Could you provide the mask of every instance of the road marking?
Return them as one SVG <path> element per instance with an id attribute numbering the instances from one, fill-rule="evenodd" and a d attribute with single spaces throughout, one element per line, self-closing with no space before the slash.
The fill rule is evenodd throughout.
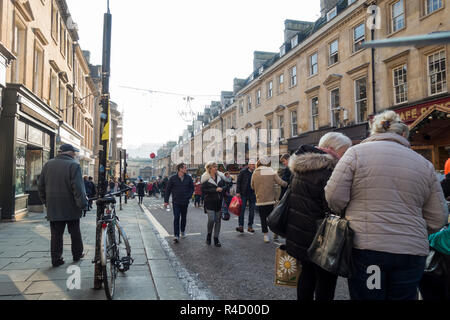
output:
<path id="1" fill-rule="evenodd" d="M 169 237 L 169 234 L 165 229 L 151 213 L 144 205 L 139 204 L 142 209 L 147 217 L 157 230 L 158 232 L 163 238 L 168 237 Z"/>

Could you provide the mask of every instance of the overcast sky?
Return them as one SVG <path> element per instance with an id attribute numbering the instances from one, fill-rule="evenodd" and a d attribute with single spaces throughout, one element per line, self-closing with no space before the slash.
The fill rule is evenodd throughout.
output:
<path id="1" fill-rule="evenodd" d="M 146 143 L 164 143 L 170 140 L 177 140 L 187 124 L 178 113 L 186 109 L 186 103 L 181 96 L 143 92 L 121 88 L 125 86 L 184 94 L 195 96 L 191 106 L 196 112 L 201 110 L 212 100 L 219 100 L 221 91 L 232 91 L 234 78 L 247 78 L 252 71 L 254 50 L 277 52 L 283 41 L 284 19 L 315 21 L 319 16 L 321 0 L 230 0 L 226 1 L 208 0 L 165 0 L 161 1 L 137 0 L 111 0 L 110 5 L 113 21 L 112 35 L 111 97 L 124 111 L 124 146 L 129 147 Z M 106 0 L 67 0 L 72 17 L 79 27 L 81 49 L 91 51 L 91 64 L 101 64 L 102 52 L 103 14 L 106 10 Z M 195 95 L 217 95 L 208 98 Z"/>

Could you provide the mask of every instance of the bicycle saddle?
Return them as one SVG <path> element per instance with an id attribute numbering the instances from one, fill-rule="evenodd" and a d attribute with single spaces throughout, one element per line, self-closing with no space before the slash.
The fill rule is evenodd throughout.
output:
<path id="1" fill-rule="evenodd" d="M 103 197 L 105 198 L 101 198 L 96 201 L 97 206 L 98 205 L 105 204 L 114 204 L 116 203 L 116 199 L 113 197 Z"/>

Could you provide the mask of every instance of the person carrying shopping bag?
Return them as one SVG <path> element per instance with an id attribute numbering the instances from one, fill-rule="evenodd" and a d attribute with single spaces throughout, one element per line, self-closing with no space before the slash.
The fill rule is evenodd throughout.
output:
<path id="1" fill-rule="evenodd" d="M 204 196 L 204 211 L 208 216 L 206 244 L 210 245 L 213 231 L 214 228 L 214 243 L 216 247 L 221 247 L 221 243 L 219 241 L 219 236 L 221 225 L 221 211 L 224 194 L 228 191 L 229 187 L 226 182 L 225 176 L 220 172 L 218 170 L 218 165 L 214 162 L 209 161 L 205 166 L 206 172 L 201 176 L 202 189 L 202 193 Z"/>

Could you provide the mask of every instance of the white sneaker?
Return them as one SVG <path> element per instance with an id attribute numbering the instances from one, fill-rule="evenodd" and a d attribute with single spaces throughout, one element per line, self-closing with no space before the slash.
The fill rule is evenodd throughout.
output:
<path id="1" fill-rule="evenodd" d="M 173 242 L 175 243 L 179 243 L 180 237 L 176 236 L 178 237 L 174 237 Z"/>
<path id="2" fill-rule="evenodd" d="M 270 242 L 270 239 L 268 235 L 266 234 L 264 234 L 264 242 L 266 243 Z"/>
<path id="3" fill-rule="evenodd" d="M 185 232 L 181 232 L 181 238 L 186 238 L 186 233 Z"/>

